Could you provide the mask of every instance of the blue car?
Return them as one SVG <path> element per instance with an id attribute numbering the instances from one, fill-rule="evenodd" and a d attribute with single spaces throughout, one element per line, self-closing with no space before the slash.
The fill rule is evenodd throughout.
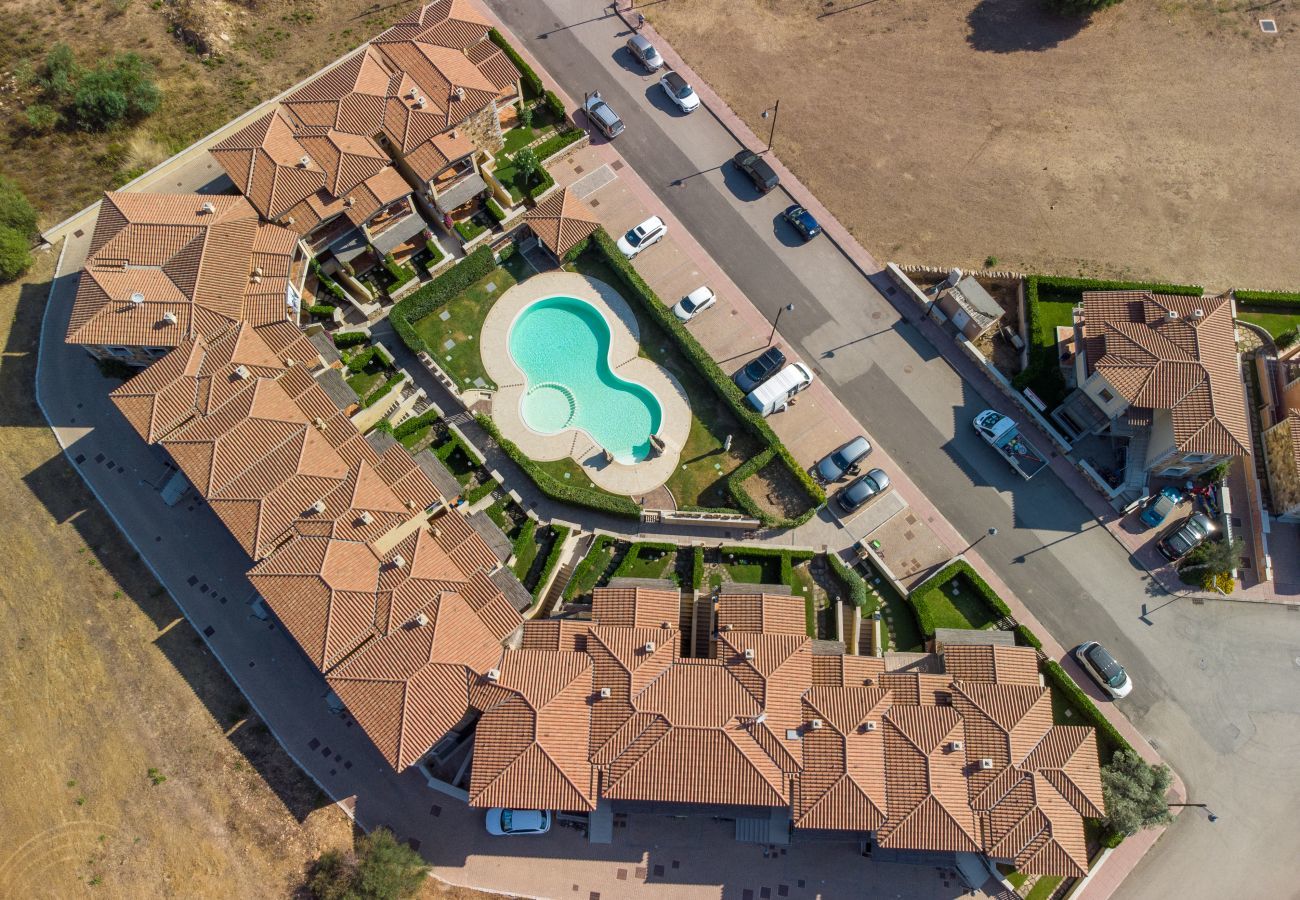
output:
<path id="1" fill-rule="evenodd" d="M 1166 487 L 1140 512 L 1140 520 L 1151 529 L 1159 528 L 1184 499 L 1181 493 L 1173 487 Z"/>
<path id="2" fill-rule="evenodd" d="M 798 231 L 805 241 L 810 241 L 821 233 L 820 225 L 812 215 L 801 205 L 795 204 L 786 209 L 783 214 L 783 218 Z"/>

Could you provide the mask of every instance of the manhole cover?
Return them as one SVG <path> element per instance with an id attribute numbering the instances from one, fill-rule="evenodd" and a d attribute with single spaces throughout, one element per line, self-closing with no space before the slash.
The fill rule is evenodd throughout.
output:
<path id="1" fill-rule="evenodd" d="M 616 160 L 611 164 L 611 168 L 616 171 L 620 170 L 624 167 L 624 163 L 620 160 Z"/>
<path id="2" fill-rule="evenodd" d="M 1272 34 L 1277 33 L 1278 29 L 1275 20 L 1269 19 L 1262 19 L 1259 22 L 1262 32 Z"/>

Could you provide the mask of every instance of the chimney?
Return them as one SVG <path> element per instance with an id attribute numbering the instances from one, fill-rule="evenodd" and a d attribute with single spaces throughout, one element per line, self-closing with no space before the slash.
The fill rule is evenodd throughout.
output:
<path id="1" fill-rule="evenodd" d="M 960 740 L 955 740 L 950 743 L 949 747 L 950 751 L 954 752 L 958 752 L 964 750 L 964 742 Z"/>
<path id="2" fill-rule="evenodd" d="M 1166 318 L 1171 321 L 1179 318 L 1177 311 L 1171 309 L 1166 312 Z"/>
<path id="3" fill-rule="evenodd" d="M 755 659 L 756 654 L 754 648 L 746 648 L 743 653 L 744 659 L 751 661 Z"/>
<path id="4" fill-rule="evenodd" d="M 767 718 L 766 712 L 764 711 L 755 716 L 752 721 L 754 725 L 761 724 L 765 722 Z"/>
<path id="5" fill-rule="evenodd" d="M 493 668 L 487 671 L 486 678 L 489 682 L 498 682 L 500 678 L 500 673 L 499 669 Z"/>
<path id="6" fill-rule="evenodd" d="M 293 216 L 286 216 L 284 220 L 284 225 L 293 225 L 295 220 Z"/>
<path id="7" fill-rule="evenodd" d="M 261 283 L 261 276 L 260 271 L 255 271 L 250 277 L 250 281 L 255 284 Z"/>
<path id="8" fill-rule="evenodd" d="M 611 689 L 607 687 L 602 687 L 599 691 L 599 697 L 602 699 L 607 699 L 611 697 Z"/>
<path id="9" fill-rule="evenodd" d="M 457 86 L 454 90 L 452 94 L 452 98 L 458 101 L 463 100 L 465 96 L 465 92 L 463 87 Z"/>
<path id="10" fill-rule="evenodd" d="M 409 99 L 413 100 L 419 95 L 417 90 L 413 85 L 407 92 L 405 96 Z"/>
<path id="11" fill-rule="evenodd" d="M 345 207 L 350 208 L 354 206 L 355 200 L 353 196 L 349 195 L 350 196 L 345 197 L 343 202 Z"/>
<path id="12" fill-rule="evenodd" d="M 424 612 L 420 612 L 415 617 L 413 621 L 416 626 L 421 627 L 425 626 L 429 623 L 429 619 Z"/>
<path id="13" fill-rule="evenodd" d="M 310 511 L 316 514 L 324 514 L 326 510 L 326 505 L 323 500 L 318 500 L 310 507 Z"/>
<path id="14" fill-rule="evenodd" d="M 1198 319 L 1203 318 L 1205 314 L 1203 309 L 1198 308 L 1193 311 L 1192 316 Z"/>
<path id="15" fill-rule="evenodd" d="M 298 166 L 304 168 L 308 167 L 311 162 L 310 156 L 304 155 L 298 160 Z"/>
<path id="16" fill-rule="evenodd" d="M 313 425 L 317 430 L 324 431 L 326 427 L 326 421 L 322 418 L 318 417 L 313 420 Z"/>
<path id="17" fill-rule="evenodd" d="M 406 508 L 410 510 L 414 510 L 416 508 L 416 504 L 414 500 L 408 499 L 405 503 Z"/>
<path id="18" fill-rule="evenodd" d="M 240 364 L 236 368 L 234 373 L 239 380 L 246 380 L 251 377 L 251 373 L 247 366 Z"/>
<path id="19" fill-rule="evenodd" d="M 179 322 L 176 313 L 171 311 L 166 311 L 162 319 L 169 325 L 175 325 Z"/>
<path id="20" fill-rule="evenodd" d="M 648 654 L 654 652 L 656 648 L 656 643 L 649 641 L 644 644 L 644 652 Z"/>
<path id="21" fill-rule="evenodd" d="M 362 525 L 370 525 L 373 521 L 373 515 L 368 511 L 363 511 L 358 518 L 359 523 Z"/>
<path id="22" fill-rule="evenodd" d="M 287 357 L 283 360 L 284 367 L 288 368 L 293 368 L 296 364 L 294 359 Z"/>
<path id="23" fill-rule="evenodd" d="M 991 770 L 994 766 L 994 761 L 990 758 L 981 758 L 979 761 L 979 768 L 982 770 Z"/>
<path id="24" fill-rule="evenodd" d="M 144 295 L 140 292 L 134 292 L 130 297 L 130 301 L 132 304 L 137 306 L 142 304 L 145 299 Z"/>
<path id="25" fill-rule="evenodd" d="M 441 537 L 441 529 L 435 525 L 432 529 L 432 533 L 435 538 Z"/>
<path id="26" fill-rule="evenodd" d="M 215 207 L 213 203 L 209 201 L 206 201 L 200 205 L 200 214 L 211 214 L 215 213 Z"/>
<path id="27" fill-rule="evenodd" d="M 823 722 L 820 718 L 815 718 L 811 720 L 810 726 L 814 730 L 820 730 L 823 726 Z"/>
<path id="28" fill-rule="evenodd" d="M 874 732 L 877 728 L 877 722 L 870 720 L 863 722 L 862 729 L 865 732 Z"/>
<path id="29" fill-rule="evenodd" d="M 415 99 L 412 106 L 416 109 L 423 109 L 426 103 L 425 98 L 421 96 Z"/>
<path id="30" fill-rule="evenodd" d="M 404 557 L 399 554 L 393 557 L 392 561 L 392 565 L 396 568 L 400 569 L 405 567 L 405 562 Z"/>

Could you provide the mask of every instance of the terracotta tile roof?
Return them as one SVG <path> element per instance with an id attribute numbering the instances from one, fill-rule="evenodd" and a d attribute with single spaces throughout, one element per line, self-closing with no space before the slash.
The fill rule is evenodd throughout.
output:
<path id="1" fill-rule="evenodd" d="M 885 757 L 887 820 L 876 833 L 880 847 L 978 852 L 981 848 L 979 831 L 967 797 L 964 752 L 950 750 L 952 741 L 962 739 L 962 722 L 955 709 L 942 707 L 895 707 L 885 714 Z"/>
<path id="2" fill-rule="evenodd" d="M 806 721 L 821 720 L 822 728 L 805 730 L 803 738 L 803 768 L 794 798 L 793 817 L 796 827 L 861 831 L 876 830 L 884 822 L 887 808 L 886 795 L 883 716 L 890 706 L 890 694 L 886 690 L 863 687 L 820 687 L 809 690 L 803 697 L 803 713 Z"/>
<path id="3" fill-rule="evenodd" d="M 578 620 L 553 619 L 529 620 L 523 623 L 521 650 L 545 650 L 569 652 L 586 652 L 587 638 L 591 623 Z"/>
<path id="4" fill-rule="evenodd" d="M 1232 319 L 1232 304 L 1227 297 L 1187 297 L 1131 291 L 1084 292 L 1083 303 L 1085 352 L 1090 370 L 1100 372 L 1134 407 L 1171 411 L 1176 448 L 1181 452 L 1217 455 L 1248 455 L 1251 442 Z"/>
<path id="5" fill-rule="evenodd" d="M 1019 765 L 1037 746 L 1053 725 L 1050 695 L 1047 689 L 1038 685 L 965 683 L 956 681 L 953 686 L 953 704 L 962 718 L 965 732 L 965 757 L 971 761 L 992 760 L 992 769 L 977 769 L 971 774 L 969 787 L 973 797 L 1005 768 Z"/>
<path id="6" fill-rule="evenodd" d="M 403 37 L 454 49 L 465 50 L 483 41 L 492 26 L 471 5 L 463 0 L 440 0 L 414 11 L 399 21 L 385 34 L 398 33 Z"/>
<path id="7" fill-rule="evenodd" d="M 285 320 L 289 313 L 287 287 L 296 247 L 291 236 L 277 226 L 260 224 L 255 211 L 244 198 L 214 195 L 168 195 L 108 192 L 104 197 L 74 303 L 66 339 L 71 343 L 171 348 L 196 335 L 214 339 L 242 319 L 256 325 Z M 252 280 L 258 265 L 264 270 L 257 283 Z"/>
<path id="8" fill-rule="evenodd" d="M 729 629 L 741 631 L 796 634 L 801 635 L 805 634 L 804 602 L 799 598 L 771 594 L 722 592 L 719 596 L 717 607 L 717 627 L 722 631 Z"/>
<path id="9" fill-rule="evenodd" d="M 455 130 L 435 135 L 417 146 L 403 160 L 409 165 L 417 177 L 427 181 L 431 180 L 453 162 L 473 153 L 474 145 L 463 132 Z"/>
<path id="10" fill-rule="evenodd" d="M 953 644 L 945 647 L 943 657 L 945 671 L 954 681 L 981 682 L 1038 686 L 1040 682 L 1037 655 L 1032 647 L 1007 647 L 991 645 L 967 645 Z"/>
<path id="11" fill-rule="evenodd" d="M 987 840 L 986 853 L 996 858 L 1011 858 L 1021 870 L 1042 874 L 1078 877 L 1087 873 L 1088 861 L 1083 823 L 1079 815 L 1039 773 L 1017 772 L 998 785 L 1006 791 L 991 809 L 981 815 Z"/>
<path id="12" fill-rule="evenodd" d="M 680 616 L 681 594 L 676 590 L 660 590 L 642 587 L 619 587 L 611 586 L 594 590 L 592 598 L 592 619 L 602 625 L 624 626 L 640 628 L 659 628 L 665 623 L 675 628 Z"/>
<path id="13" fill-rule="evenodd" d="M 1084 817 L 1098 818 L 1104 814 L 1104 804 L 1095 731 L 1090 727 L 1054 725 L 1024 761 L 1023 768 L 1039 772 Z"/>
<path id="14" fill-rule="evenodd" d="M 524 220 L 545 246 L 557 257 L 562 257 L 599 227 L 599 222 L 594 213 L 573 191 L 566 187 L 552 194 L 524 215 Z"/>

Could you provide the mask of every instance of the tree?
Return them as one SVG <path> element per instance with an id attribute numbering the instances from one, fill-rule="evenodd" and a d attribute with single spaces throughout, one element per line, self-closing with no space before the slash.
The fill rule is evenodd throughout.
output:
<path id="1" fill-rule="evenodd" d="M 115 58 L 110 67 L 101 66 L 83 75 L 78 82 L 72 100 L 73 117 L 79 127 L 85 130 L 107 130 L 125 121 L 144 117 L 157 109 L 161 98 L 159 90 L 151 79 L 151 69 L 143 59 L 134 53 L 125 53 Z"/>
<path id="2" fill-rule="evenodd" d="M 532 148 L 525 147 L 517 152 L 513 158 L 514 167 L 525 185 L 529 183 L 539 167 L 539 162 Z"/>
<path id="3" fill-rule="evenodd" d="M 7 282 L 15 280 L 24 274 L 31 265 L 31 258 L 28 238 L 11 227 L 0 225 L 0 282 Z"/>
<path id="4" fill-rule="evenodd" d="M 1237 565 L 1237 561 L 1242 554 L 1244 545 L 1241 538 L 1235 537 L 1230 540 L 1210 540 L 1206 541 L 1193 550 L 1179 570 L 1180 574 L 1206 573 L 1211 574 L 1228 573 Z"/>
<path id="5" fill-rule="evenodd" d="M 428 867 L 415 851 L 397 841 L 390 830 L 380 828 L 359 839 L 355 852 L 330 851 L 323 854 L 314 866 L 307 886 L 316 900 L 403 900 L 414 896 L 423 885 L 428 874 Z"/>
<path id="6" fill-rule="evenodd" d="M 1125 834 L 1134 834 L 1139 830 L 1170 822 L 1171 817 L 1165 797 L 1171 782 L 1171 773 L 1167 765 L 1151 766 L 1132 750 L 1116 750 L 1110 764 L 1102 768 L 1103 793 L 1106 812 L 1105 822 L 1114 831 Z"/>
<path id="7" fill-rule="evenodd" d="M 76 84 L 82 73 L 69 46 L 63 43 L 58 43 L 48 52 L 39 82 L 45 93 L 46 98 L 53 102 L 64 103 L 68 101 L 74 92 Z"/>
<path id="8" fill-rule="evenodd" d="M 0 225 L 13 230 L 25 238 L 35 237 L 37 231 L 37 212 L 16 183 L 0 174 Z"/>

